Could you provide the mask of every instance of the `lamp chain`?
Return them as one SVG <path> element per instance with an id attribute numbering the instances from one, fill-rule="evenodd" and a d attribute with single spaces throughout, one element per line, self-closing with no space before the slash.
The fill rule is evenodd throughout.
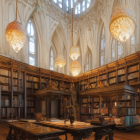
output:
<path id="1" fill-rule="evenodd" d="M 17 20 L 17 16 L 18 4 L 18 0 L 16 0 L 16 22 Z"/>
<path id="2" fill-rule="evenodd" d="M 72 47 L 73 45 L 73 11 L 74 11 L 72 7 Z"/>

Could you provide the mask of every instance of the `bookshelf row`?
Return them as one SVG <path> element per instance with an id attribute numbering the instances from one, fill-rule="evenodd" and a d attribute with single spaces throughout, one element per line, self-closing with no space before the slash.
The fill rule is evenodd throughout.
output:
<path id="1" fill-rule="evenodd" d="M 126 68 L 125 67 L 120 69 L 109 72 L 101 75 L 95 76 L 95 77 L 83 80 L 79 83 L 80 85 L 80 91 L 82 91 L 90 89 L 97 88 L 99 84 L 101 84 L 105 86 L 114 84 L 118 83 L 122 83 L 126 81 L 126 79 L 128 82 L 128 84 L 135 82 L 138 82 L 139 78 L 140 75 L 138 74 L 140 73 L 139 68 L 139 64 L 135 64 L 134 66 L 131 66 L 127 68 L 127 71 Z M 127 79 L 126 78 L 126 70 L 127 72 Z"/>

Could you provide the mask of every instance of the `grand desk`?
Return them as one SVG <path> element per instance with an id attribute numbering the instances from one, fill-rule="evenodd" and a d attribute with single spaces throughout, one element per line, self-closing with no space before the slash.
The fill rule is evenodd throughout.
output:
<path id="1" fill-rule="evenodd" d="M 45 126 L 40 125 L 27 122 L 13 122 L 11 123 L 7 123 L 11 126 L 10 127 L 9 133 L 6 139 L 7 140 L 27 140 L 25 139 L 30 140 L 60 140 L 59 137 L 61 135 L 65 135 L 66 133 L 66 131 L 58 129 L 52 128 Z M 12 133 L 12 130 L 14 130 L 14 133 Z"/>
<path id="2" fill-rule="evenodd" d="M 64 124 L 64 121 L 58 121 L 54 122 L 46 121 L 40 121 L 42 122 L 37 122 L 34 124 L 40 124 L 38 125 L 46 126 L 58 129 L 64 130 L 67 132 L 65 133 L 70 133 L 73 137 L 74 140 L 80 140 L 90 137 L 91 133 L 94 132 L 95 132 L 95 140 L 101 140 L 103 136 L 107 135 L 105 139 L 106 140 L 113 140 L 113 135 L 114 135 L 113 131 L 115 127 L 115 124 L 108 124 L 103 126 L 101 125 L 92 125 L 89 123 L 80 122 L 76 121 L 75 121 L 72 126 L 69 121 Z"/>

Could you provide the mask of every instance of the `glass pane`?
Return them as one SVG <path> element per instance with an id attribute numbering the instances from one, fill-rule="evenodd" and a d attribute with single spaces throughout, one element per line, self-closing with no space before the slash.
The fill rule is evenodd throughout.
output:
<path id="1" fill-rule="evenodd" d="M 35 58 L 30 56 L 29 59 L 29 64 L 35 66 Z"/>
<path id="2" fill-rule="evenodd" d="M 131 38 L 131 45 L 135 45 L 135 37 L 133 33 L 133 36 Z"/>
<path id="3" fill-rule="evenodd" d="M 60 3 L 59 2 L 59 7 L 62 8 L 62 4 Z"/>
<path id="4" fill-rule="evenodd" d="M 30 41 L 29 44 L 29 51 L 31 54 L 35 54 L 35 43 Z"/>
<path id="5" fill-rule="evenodd" d="M 30 23 L 28 23 L 27 30 L 28 34 L 30 34 L 30 28 L 31 30 L 30 26 Z"/>
<path id="6" fill-rule="evenodd" d="M 57 3 L 57 0 L 52 0 L 56 3 Z"/>
<path id="7" fill-rule="evenodd" d="M 105 38 L 101 40 L 101 50 L 104 50 L 106 46 L 106 38 Z"/>
<path id="8" fill-rule="evenodd" d="M 83 7 L 83 11 L 85 11 L 85 7 Z"/>
<path id="9" fill-rule="evenodd" d="M 77 14 L 77 7 L 75 10 L 75 14 Z"/>
<path id="10" fill-rule="evenodd" d="M 71 8 L 73 8 L 73 0 L 71 0 Z"/>
<path id="11" fill-rule="evenodd" d="M 104 55 L 102 55 L 101 58 L 101 66 L 105 65 L 104 64 Z"/>
<path id="12" fill-rule="evenodd" d="M 90 4 L 88 2 L 87 4 L 87 8 L 89 8 Z"/>
<path id="13" fill-rule="evenodd" d="M 58 1 L 62 3 L 62 0 L 60 0 Z"/>
<path id="14" fill-rule="evenodd" d="M 85 6 L 85 0 L 83 0 L 82 6 Z"/>
<path id="15" fill-rule="evenodd" d="M 69 5 L 68 0 L 66 1 L 66 5 L 68 8 Z"/>
<path id="16" fill-rule="evenodd" d="M 34 33 L 34 29 L 32 23 L 31 25 L 31 34 L 33 37 Z"/>

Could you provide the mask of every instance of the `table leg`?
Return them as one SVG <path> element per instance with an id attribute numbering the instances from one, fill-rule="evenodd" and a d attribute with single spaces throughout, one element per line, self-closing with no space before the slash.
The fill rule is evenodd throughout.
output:
<path id="1" fill-rule="evenodd" d="M 9 128 L 10 128 L 8 135 L 6 139 L 7 140 L 16 140 L 16 138 L 15 134 L 12 134 L 13 127 L 12 129 L 11 125 Z"/>

